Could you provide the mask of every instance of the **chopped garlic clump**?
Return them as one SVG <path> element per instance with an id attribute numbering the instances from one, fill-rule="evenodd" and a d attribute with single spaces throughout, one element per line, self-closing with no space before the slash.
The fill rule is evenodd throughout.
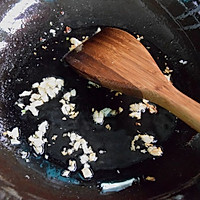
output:
<path id="1" fill-rule="evenodd" d="M 104 113 L 102 111 L 98 112 L 97 109 L 93 114 L 93 119 L 96 124 L 98 124 L 102 125 L 104 121 Z"/>
<path id="2" fill-rule="evenodd" d="M 138 120 L 141 119 L 141 112 L 134 112 L 136 111 L 132 112 L 129 114 L 130 117 L 138 119 Z"/>
<path id="3" fill-rule="evenodd" d="M 145 112 L 146 108 L 146 105 L 142 103 L 138 103 L 138 105 L 136 102 L 135 104 L 131 104 L 130 107 L 130 111 L 137 112 Z"/>
<path id="4" fill-rule="evenodd" d="M 141 119 L 142 113 L 144 113 L 146 110 L 147 108 L 151 114 L 156 113 L 157 113 L 157 109 L 155 105 L 149 104 L 149 101 L 145 99 L 143 99 L 143 104 L 142 102 L 138 103 L 131 104 L 129 110 L 132 112 L 129 115 L 130 117 L 138 119 L 138 120 Z"/>
<path id="5" fill-rule="evenodd" d="M 116 116 L 118 113 L 116 110 L 112 110 L 111 108 L 105 108 L 101 110 L 98 112 L 96 109 L 93 114 L 93 119 L 96 124 L 98 124 L 102 125 L 104 121 L 104 117 Z"/>
<path id="6" fill-rule="evenodd" d="M 163 153 L 161 148 L 159 147 L 154 146 L 150 146 L 150 148 L 149 146 L 147 150 L 151 155 L 156 156 L 162 156 Z"/>
<path id="7" fill-rule="evenodd" d="M 80 162 L 83 164 L 87 163 L 89 161 L 89 157 L 85 154 L 84 154 L 80 156 Z"/>
<path id="8" fill-rule="evenodd" d="M 96 162 L 98 158 L 96 155 L 97 154 L 93 151 L 91 146 L 88 146 L 88 142 L 81 136 L 74 132 L 67 132 L 69 133 L 64 133 L 63 136 L 68 136 L 70 140 L 70 143 L 69 143 L 71 147 L 72 148 L 68 149 L 65 147 L 63 149 L 61 152 L 61 153 L 63 156 L 70 155 L 75 152 L 82 150 L 83 154 L 79 156 L 80 162 L 83 166 L 84 164 L 84 168 L 82 169 L 83 175 L 85 178 L 89 178 L 93 176 L 93 174 L 92 172 L 89 177 L 88 173 L 89 171 L 91 172 L 91 170 L 88 163 L 92 162 Z M 73 171 L 76 167 L 76 166 L 74 161 L 69 160 L 69 164 L 68 169 L 69 171 Z"/>
<path id="9" fill-rule="evenodd" d="M 47 140 L 44 136 L 47 130 L 49 125 L 47 121 L 46 121 L 42 122 L 42 123 L 38 125 L 38 130 L 34 133 L 36 134 L 31 135 L 28 139 L 30 143 L 30 146 L 33 146 L 33 148 L 36 153 L 37 154 L 42 155 L 44 152 L 44 145 L 47 141 Z"/>
<path id="10" fill-rule="evenodd" d="M 21 143 L 19 140 L 19 134 L 20 136 L 19 129 L 20 128 L 16 127 L 11 130 L 13 131 L 7 131 L 3 133 L 4 136 L 8 136 L 10 139 L 11 144 L 13 145 L 17 145 Z"/>
<path id="11" fill-rule="evenodd" d="M 25 91 L 18 96 L 22 97 L 29 96 L 31 95 L 30 100 L 29 98 L 30 104 L 29 105 L 25 105 L 21 103 L 23 102 L 16 102 L 16 106 L 17 104 L 21 109 L 22 115 L 26 113 L 26 111 L 30 111 L 34 117 L 39 115 L 39 109 L 38 111 L 37 107 L 41 106 L 46 102 L 47 102 L 51 99 L 55 98 L 58 94 L 64 85 L 64 80 L 60 79 L 56 79 L 55 77 L 46 77 L 48 78 L 43 78 L 43 81 L 40 83 L 37 82 L 32 85 L 32 88 L 38 90 L 38 93 L 32 93 L 32 89 L 31 91 Z"/>
<path id="12" fill-rule="evenodd" d="M 140 150 L 141 153 L 147 153 L 147 152 L 152 155 L 155 156 L 162 156 L 163 153 L 161 148 L 159 147 L 157 147 L 153 144 L 157 142 L 154 138 L 154 136 L 151 136 L 146 134 L 142 135 L 143 134 L 139 134 L 135 136 L 131 143 L 131 149 L 132 151 L 136 151 L 136 149 Z M 144 143 L 144 147 L 147 149 L 141 149 L 141 146 L 135 146 L 135 142 L 139 140 L 140 138 Z"/>
<path id="13" fill-rule="evenodd" d="M 157 142 L 154 140 L 154 136 L 152 136 L 144 134 L 145 135 L 140 135 L 140 137 L 144 143 L 150 143 L 148 144 L 153 143 Z"/>
<path id="14" fill-rule="evenodd" d="M 69 92 L 66 92 L 63 96 L 63 98 L 59 101 L 62 105 L 61 110 L 63 114 L 67 116 L 71 119 L 73 119 L 77 117 L 79 113 L 79 111 L 75 111 L 75 109 L 76 105 L 74 103 L 70 103 L 70 99 L 71 97 L 75 97 L 76 95 L 76 90 L 74 89 Z"/>
<path id="15" fill-rule="evenodd" d="M 87 41 L 89 37 L 88 36 L 84 36 L 82 41 L 81 41 L 76 38 L 72 37 L 70 40 L 71 44 L 72 44 L 69 49 L 71 51 L 75 49 L 78 51 L 81 51 L 82 49 L 82 44 L 86 41 Z"/>
<path id="16" fill-rule="evenodd" d="M 71 51 L 77 47 L 82 44 L 82 42 L 76 38 L 72 37 L 70 40 L 71 44 L 72 44 L 70 48 L 68 49 Z"/>

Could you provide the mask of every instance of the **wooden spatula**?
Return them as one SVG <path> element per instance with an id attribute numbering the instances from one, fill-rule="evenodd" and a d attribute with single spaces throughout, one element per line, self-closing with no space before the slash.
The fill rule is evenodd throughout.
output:
<path id="1" fill-rule="evenodd" d="M 176 89 L 166 78 L 162 73 L 153 58 L 143 45 L 134 37 L 130 34 L 119 29 L 113 28 L 104 28 L 101 32 L 97 34 L 83 44 L 82 50 L 77 51 L 76 49 L 68 54 L 66 57 L 66 61 L 75 69 L 86 78 L 95 82 L 105 87 L 121 92 L 125 94 L 147 99 L 163 107 L 171 112 L 190 126 L 197 131 L 200 132 L 200 104 L 199 104 Z"/>

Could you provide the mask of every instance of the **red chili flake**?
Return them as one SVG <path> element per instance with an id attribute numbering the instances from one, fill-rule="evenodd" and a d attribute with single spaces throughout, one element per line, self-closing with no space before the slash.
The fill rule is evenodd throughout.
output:
<path id="1" fill-rule="evenodd" d="M 66 25 L 65 31 L 66 33 L 70 33 L 72 31 L 71 27 L 67 26 Z"/>
<path id="2" fill-rule="evenodd" d="M 41 37 L 40 38 L 40 42 L 45 42 L 43 41 L 47 40 Z"/>
<path id="3" fill-rule="evenodd" d="M 141 123 L 137 122 L 134 124 L 137 126 L 141 126 Z"/>

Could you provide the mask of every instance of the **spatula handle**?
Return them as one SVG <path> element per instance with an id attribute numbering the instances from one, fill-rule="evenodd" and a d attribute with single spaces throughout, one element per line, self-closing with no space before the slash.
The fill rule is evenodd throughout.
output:
<path id="1" fill-rule="evenodd" d="M 200 104 L 195 101 L 187 96 L 185 95 L 174 87 L 172 86 L 170 87 L 166 86 L 159 90 L 158 91 L 156 95 L 152 96 L 152 101 L 170 111 L 171 112 L 191 127 L 197 131 L 200 132 Z"/>

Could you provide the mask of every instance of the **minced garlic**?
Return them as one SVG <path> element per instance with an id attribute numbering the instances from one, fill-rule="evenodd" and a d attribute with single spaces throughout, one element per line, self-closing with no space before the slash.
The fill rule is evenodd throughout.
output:
<path id="1" fill-rule="evenodd" d="M 101 88 L 101 86 L 91 81 L 88 81 L 89 86 L 92 86 L 96 88 Z"/>
<path id="2" fill-rule="evenodd" d="M 69 170 L 65 170 L 62 172 L 62 176 L 65 177 L 69 177 L 70 173 L 70 171 Z"/>
<path id="3" fill-rule="evenodd" d="M 147 150 L 151 155 L 156 156 L 162 156 L 163 153 L 161 148 L 159 147 L 153 146 L 151 146 L 147 148 Z"/>
<path id="4" fill-rule="evenodd" d="M 26 112 L 26 111 L 30 111 L 34 117 L 39 115 L 39 110 L 36 108 L 41 106 L 46 102 L 47 102 L 51 99 L 55 98 L 64 85 L 64 81 L 61 79 L 57 79 L 54 77 L 46 77 L 48 78 L 43 78 L 43 81 L 40 83 L 37 82 L 32 85 L 32 88 L 37 89 L 38 91 L 38 93 L 32 93 L 32 90 L 30 91 L 25 91 L 18 95 L 21 97 L 24 97 L 32 95 L 31 96 L 29 100 L 31 104 L 27 105 L 22 104 L 22 102 L 16 102 L 16 106 L 17 104 L 22 110 L 21 109 L 22 115 L 27 113 Z"/>
<path id="5" fill-rule="evenodd" d="M 88 146 L 88 142 L 81 136 L 74 132 L 67 132 L 69 133 L 64 133 L 63 136 L 68 136 L 70 140 L 70 142 L 69 144 L 72 148 L 67 149 L 65 146 L 61 152 L 61 153 L 63 156 L 70 155 L 77 151 L 82 150 L 83 152 L 83 154 L 79 156 L 80 162 L 84 167 L 82 170 L 83 175 L 85 178 L 89 178 L 93 176 L 93 173 L 92 173 L 88 163 L 92 162 L 96 162 L 98 158 L 96 155 L 97 154 L 93 151 L 91 146 Z M 76 170 L 76 163 L 73 161 L 69 160 L 69 164 L 68 169 L 70 171 Z"/>
<path id="6" fill-rule="evenodd" d="M 107 124 L 105 127 L 106 129 L 111 130 L 111 128 L 110 124 Z"/>
<path id="7" fill-rule="evenodd" d="M 45 134 L 47 130 L 49 125 L 47 121 L 46 121 L 42 122 L 42 123 L 38 125 L 38 130 L 34 133 L 36 134 L 31 135 L 28 139 L 30 143 L 30 146 L 33 146 L 34 151 L 35 149 L 36 154 L 42 155 L 44 152 L 44 144 L 47 143 L 47 139 L 45 138 L 44 137 Z"/>
<path id="8" fill-rule="evenodd" d="M 101 110 L 98 112 L 96 109 L 93 114 L 93 119 L 96 124 L 98 124 L 102 125 L 104 121 L 104 117 L 116 116 L 118 113 L 116 110 L 112 110 L 111 108 L 105 108 Z"/>
<path id="9" fill-rule="evenodd" d="M 77 168 L 76 161 L 74 160 L 69 160 L 69 163 L 68 170 L 72 172 L 75 172 Z"/>
<path id="10" fill-rule="evenodd" d="M 53 135 L 51 139 L 55 141 L 57 139 L 58 135 Z"/>
<path id="11" fill-rule="evenodd" d="M 102 111 L 99 111 L 98 113 L 97 109 L 93 114 L 93 119 L 96 124 L 98 124 L 102 125 L 104 121 L 104 115 Z"/>
<path id="12" fill-rule="evenodd" d="M 82 46 L 84 42 L 88 40 L 89 38 L 90 37 L 86 36 L 82 38 L 84 39 L 81 41 L 76 38 L 73 37 L 70 39 L 71 45 L 69 49 L 71 51 L 75 49 L 78 51 L 81 51 L 82 50 Z"/>
<path id="13" fill-rule="evenodd" d="M 25 91 L 20 94 L 19 93 L 19 97 L 21 97 L 30 96 L 32 92 L 32 90 L 30 91 Z"/>
<path id="14" fill-rule="evenodd" d="M 157 109 L 155 105 L 151 104 L 149 104 L 149 101 L 145 99 L 141 100 L 144 102 L 142 103 L 143 102 L 131 104 L 129 107 L 129 109 L 131 112 L 129 115 L 130 117 L 138 119 L 138 120 L 141 119 L 142 113 L 144 113 L 146 110 L 147 108 L 149 111 L 149 113 L 154 114 L 152 113 L 157 113 Z"/>
<path id="15" fill-rule="evenodd" d="M 74 89 L 69 92 L 66 92 L 63 96 L 63 98 L 59 101 L 62 105 L 61 110 L 63 114 L 67 116 L 71 119 L 73 119 L 77 117 L 79 113 L 79 111 L 75 111 L 76 104 L 75 106 L 75 104 L 70 102 L 71 97 L 75 97 L 76 95 L 76 90 Z M 64 120 L 66 120 L 65 118 Z"/>
<path id="16" fill-rule="evenodd" d="M 163 153 L 161 148 L 159 147 L 157 147 L 153 144 L 157 142 L 154 138 L 154 136 L 152 136 L 145 134 L 141 135 L 143 134 L 139 134 L 135 136 L 131 143 L 131 150 L 133 151 L 140 150 L 141 153 L 147 153 L 147 152 L 152 155 L 155 156 L 162 156 Z M 135 142 L 139 140 L 140 138 L 144 143 L 144 147 L 147 149 L 141 149 L 141 147 L 139 146 L 135 146 Z"/>
<path id="17" fill-rule="evenodd" d="M 21 143 L 19 139 L 20 132 L 18 127 L 16 127 L 11 130 L 13 131 L 7 131 L 3 133 L 4 136 L 8 136 L 10 139 L 11 144 L 13 145 L 17 145 Z"/>
<path id="18" fill-rule="evenodd" d="M 155 177 L 149 176 L 148 175 L 145 179 L 148 181 L 154 181 L 152 182 L 156 181 Z"/>
<path id="19" fill-rule="evenodd" d="M 91 170 L 90 165 L 86 164 L 85 164 L 83 169 L 81 170 L 84 177 L 85 178 L 92 178 L 93 176 L 93 174 Z"/>
<path id="20" fill-rule="evenodd" d="M 174 71 L 172 70 L 167 66 L 163 72 L 167 74 L 168 74 Z"/>

